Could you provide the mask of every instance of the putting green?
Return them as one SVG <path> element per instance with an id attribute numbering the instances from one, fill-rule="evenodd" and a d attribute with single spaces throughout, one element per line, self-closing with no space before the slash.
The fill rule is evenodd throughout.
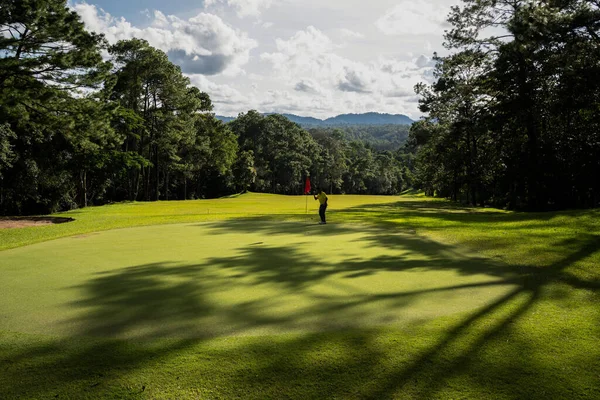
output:
<path id="1" fill-rule="evenodd" d="M 1 252 L 0 265 L 4 295 L 0 297 L 0 330 L 63 336 L 91 336 L 116 338 L 207 337 L 317 331 L 342 328 L 408 324 L 483 307 L 514 288 L 513 271 L 507 266 L 419 236 L 409 231 L 391 231 L 364 225 L 322 225 L 249 219 L 190 224 L 156 226 L 108 231 L 47 242 Z"/>

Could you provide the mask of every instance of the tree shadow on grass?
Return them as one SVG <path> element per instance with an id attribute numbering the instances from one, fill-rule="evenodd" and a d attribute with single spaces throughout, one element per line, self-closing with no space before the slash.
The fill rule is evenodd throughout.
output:
<path id="1" fill-rule="evenodd" d="M 535 265 L 508 265 L 500 261 L 469 253 L 463 248 L 439 242 L 418 234 L 412 229 L 396 225 L 376 224 L 349 224 L 335 223 L 323 226 L 290 221 L 284 222 L 259 217 L 199 224 L 190 227 L 211 228 L 210 235 L 233 233 L 242 233 L 253 234 L 260 238 L 259 242 L 246 244 L 240 243 L 242 254 L 236 257 L 215 258 L 213 262 L 228 267 L 233 267 L 238 264 L 246 264 L 247 275 L 264 276 L 266 281 L 271 279 L 297 286 L 341 272 L 370 274 L 379 271 L 446 271 L 453 270 L 462 275 L 484 274 L 505 279 L 512 279 L 539 270 Z M 349 243 L 368 243 L 366 247 L 404 251 L 404 254 L 386 255 L 367 258 L 347 259 L 334 265 L 329 265 L 319 268 L 319 260 L 304 262 L 309 258 L 307 254 L 296 254 L 294 247 L 283 252 L 281 260 L 271 249 L 271 243 L 276 241 L 278 236 L 283 237 L 290 234 L 303 235 L 328 243 L 330 238 L 345 235 L 356 235 Z M 421 256 L 415 260 L 414 253 Z M 287 259 L 293 255 L 294 259 Z"/>
<path id="2" fill-rule="evenodd" d="M 501 298 L 468 317 L 464 321 L 448 331 L 443 339 L 412 361 L 408 367 L 390 374 L 384 379 L 384 383 L 366 397 L 375 399 L 380 398 L 387 398 L 409 382 L 419 382 L 417 377 L 427 372 L 429 379 L 418 384 L 419 388 L 416 398 L 429 399 L 451 379 L 453 375 L 458 375 L 468 370 L 468 364 L 476 361 L 477 355 L 486 344 L 510 330 L 512 325 L 525 315 L 543 296 L 543 290 L 548 286 L 555 283 L 565 283 L 575 289 L 600 290 L 600 281 L 583 281 L 565 272 L 564 269 L 576 262 L 592 255 L 600 250 L 600 237 L 590 235 L 581 249 L 549 267 L 535 273 L 525 276 L 521 285 Z M 558 398 L 563 396 L 547 391 L 560 389 L 560 385 L 553 384 L 549 379 L 545 385 L 533 388 L 519 386 L 522 398 Z M 459 342 L 469 335 L 469 329 L 485 322 L 488 326 L 472 338 L 467 346 L 449 359 L 441 360 L 446 350 Z M 525 370 L 527 353 L 514 353 L 515 365 L 520 373 Z M 494 389 L 500 389 L 502 382 L 492 381 L 485 382 Z M 522 378 L 517 374 L 513 374 L 513 378 Z M 493 320 L 490 316 L 497 316 Z"/>
<path id="3" fill-rule="evenodd" d="M 456 397 L 495 397 L 543 399 L 567 397 L 582 387 L 570 377 L 541 362 L 529 339 L 512 333 L 516 324 L 527 320 L 538 302 L 549 300 L 545 289 L 556 284 L 598 293 L 600 282 L 573 275 L 567 268 L 600 250 L 600 237 L 586 234 L 562 246 L 576 249 L 552 266 L 541 269 L 529 264 L 514 268 L 480 257 L 465 257 L 459 249 L 402 232 L 393 234 L 373 227 L 360 239 L 383 248 L 405 248 L 423 255 L 427 262 L 383 256 L 366 259 L 347 259 L 332 265 L 287 246 L 243 245 L 239 255 L 215 258 L 198 265 L 159 263 L 131 267 L 98 276 L 75 289 L 83 293 L 83 299 L 70 305 L 85 312 L 76 320 L 66 322 L 73 326 L 73 337 L 36 342 L 18 335 L 9 339 L 13 345 L 0 349 L 2 398 L 74 397 L 89 398 L 108 396 L 125 398 L 193 396 L 188 392 L 164 392 L 158 387 L 206 388 L 205 397 L 211 397 L 209 388 L 222 388 L 214 397 L 283 398 L 434 398 L 443 393 Z M 243 280 L 250 285 L 273 285 L 285 293 L 296 293 L 339 273 L 349 282 L 359 277 L 385 271 L 428 271 L 454 271 L 465 276 L 488 274 L 489 281 L 388 293 L 357 295 L 340 302 L 328 302 L 327 298 L 316 299 L 315 305 L 284 315 L 270 315 L 263 312 L 272 303 L 266 298 L 227 304 L 209 302 L 207 294 L 219 290 L 230 281 Z M 412 337 L 410 327 L 388 334 L 361 325 L 359 307 L 376 304 L 408 310 L 416 299 L 431 293 L 457 291 L 468 288 L 486 288 L 504 284 L 512 287 L 501 296 L 472 311 L 460 321 L 450 320 L 442 328 L 413 328 L 420 335 L 431 333 L 431 338 Z M 299 232 L 295 224 L 245 220 L 210 225 L 214 234 L 221 232 L 259 232 L 267 236 Z M 238 345 L 206 348 L 207 340 L 280 327 L 293 333 L 299 324 L 311 323 L 315 333 L 240 340 Z M 316 232 L 325 239 L 330 235 L 355 234 L 357 226 L 329 225 Z M 233 271 L 228 279 L 214 275 L 214 268 Z M 588 369 L 586 376 L 594 376 L 594 366 L 580 360 Z M 488 355 L 496 349 L 504 353 L 498 357 Z M 598 391 L 598 382 L 588 387 Z M 452 388 L 456 382 L 466 387 Z M 153 368 L 162 371 L 153 375 Z"/>
<path id="4" fill-rule="evenodd" d="M 545 291 L 554 285 L 567 285 L 572 289 L 592 291 L 597 294 L 600 289 L 600 281 L 580 279 L 565 269 L 595 254 L 600 250 L 600 236 L 586 235 L 576 242 L 584 244 L 577 250 L 549 267 L 542 269 L 532 266 L 522 268 L 526 272 L 514 281 L 520 283 L 501 297 L 472 313 L 458 323 L 443 331 L 435 342 L 407 358 L 397 357 L 402 360 L 387 370 L 383 367 L 395 351 L 410 352 L 413 339 L 397 334 L 406 341 L 406 346 L 398 346 L 394 343 L 386 343 L 389 347 L 383 348 L 377 344 L 377 334 L 363 334 L 355 340 L 361 343 L 360 350 L 354 350 L 356 363 L 339 362 L 343 358 L 333 352 L 331 364 L 323 370 L 305 369 L 302 362 L 288 359 L 286 350 L 277 352 L 259 375 L 271 382 L 283 379 L 291 385 L 302 382 L 292 374 L 300 369 L 309 381 L 327 379 L 329 383 L 328 395 L 335 393 L 334 397 L 380 399 L 400 397 L 424 399 L 437 398 L 442 392 L 451 397 L 460 396 L 470 398 L 493 397 L 541 399 L 554 398 L 572 398 L 578 396 L 597 396 L 600 392 L 600 386 L 595 378 L 600 369 L 596 359 L 600 353 L 597 349 L 590 354 L 579 355 L 580 359 L 569 359 L 569 351 L 577 355 L 577 346 L 570 346 L 570 351 L 559 350 L 547 364 L 541 364 L 543 350 L 532 346 L 549 344 L 546 350 L 558 351 L 552 344 L 559 339 L 552 334 L 548 338 L 549 343 L 540 343 L 515 333 L 518 324 L 536 320 L 531 314 L 539 303 L 552 300 Z M 600 331 L 597 327 L 585 340 L 592 342 L 600 335 Z M 364 269 L 386 268 L 384 262 L 375 262 Z M 336 366 L 348 374 L 344 380 L 330 371 L 339 371 Z M 553 322 L 541 320 L 542 329 L 553 328 Z M 252 384 L 243 373 L 236 377 L 246 385 Z M 273 349 L 258 343 L 255 347 L 265 352 Z M 312 338 L 310 344 L 320 348 L 319 338 Z M 360 269 L 350 263 L 348 269 Z M 389 244 L 398 245 L 395 238 Z M 336 347 L 337 341 L 327 344 Z M 452 387 L 458 383 L 464 387 Z M 534 333 L 543 336 L 543 331 Z M 296 346 L 303 350 L 303 344 Z M 555 362 L 563 356 L 563 361 Z M 354 303 L 345 306 L 354 307 Z M 338 340 L 350 340 L 346 337 Z"/>
<path id="5" fill-rule="evenodd" d="M 529 222 L 547 222 L 559 215 L 575 217 L 592 214 L 600 214 L 600 210 L 575 210 L 555 212 L 529 212 L 507 211 L 491 208 L 470 208 L 460 204 L 447 201 L 404 200 L 399 202 L 379 204 L 365 204 L 335 211 L 344 214 L 358 214 L 365 213 L 367 219 L 371 220 L 389 217 L 426 217 L 444 221 L 484 223 L 497 222 L 518 222 L 523 227 Z"/>
<path id="6" fill-rule="evenodd" d="M 382 222 L 387 220 L 403 218 L 404 222 L 410 225 L 413 218 L 417 218 L 443 222 L 444 229 L 453 224 L 476 223 L 487 224 L 486 229 L 511 229 L 504 224 L 496 228 L 497 223 L 515 223 L 514 228 L 520 229 L 527 228 L 529 224 L 543 224 L 548 227 L 552 226 L 551 221 L 558 216 L 578 217 L 592 215 L 600 216 L 600 210 L 575 210 L 556 212 L 519 212 L 513 211 L 507 212 L 502 210 L 490 208 L 486 209 L 466 207 L 460 204 L 446 201 L 429 201 L 408 200 L 393 203 L 375 204 L 367 204 L 334 211 L 342 217 L 356 215 L 360 218 L 372 222 Z M 428 226 L 428 228 L 435 228 L 435 226 Z"/>

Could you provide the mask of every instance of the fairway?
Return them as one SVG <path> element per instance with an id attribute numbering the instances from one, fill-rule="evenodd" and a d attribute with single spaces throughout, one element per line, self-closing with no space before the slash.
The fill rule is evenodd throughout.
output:
<path id="1" fill-rule="evenodd" d="M 332 196 L 328 225 L 319 226 L 314 203 L 305 215 L 304 198 L 251 194 L 226 199 L 167 203 L 132 203 L 86 209 L 59 214 L 76 220 L 65 224 L 2 230 L 0 260 L 0 399 L 44 398 L 209 399 L 252 398 L 422 399 L 439 398 L 549 399 L 600 398 L 600 306 L 600 233 L 599 212 L 517 213 L 491 209 L 474 209 L 417 195 L 393 197 L 359 196 Z"/>
<path id="2" fill-rule="evenodd" d="M 470 310 L 503 295 L 514 286 L 510 281 L 516 277 L 506 265 L 466 254 L 408 232 L 388 232 L 372 226 L 335 224 L 324 226 L 303 222 L 276 222 L 265 220 L 231 221 L 185 224 L 116 230 L 62 239 L 4 252 L 0 264 L 5 280 L 0 306 L 3 311 L 0 329 L 31 333 L 129 338 L 205 337 L 315 331 L 348 328 L 364 328 L 389 324 L 403 326 L 413 322 Z"/>

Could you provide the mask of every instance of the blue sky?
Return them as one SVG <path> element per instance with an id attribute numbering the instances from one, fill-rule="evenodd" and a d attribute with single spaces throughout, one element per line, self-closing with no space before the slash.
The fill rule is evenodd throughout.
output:
<path id="1" fill-rule="evenodd" d="M 201 0 L 139 0 L 100 0 L 98 1 L 88 1 L 88 3 L 93 4 L 116 16 L 125 18 L 133 23 L 148 23 L 147 18 L 144 17 L 143 10 L 160 10 L 166 14 L 181 15 L 188 14 L 196 10 L 202 10 L 205 3 Z"/>
<path id="2" fill-rule="evenodd" d="M 427 0 L 423 1 L 395 0 L 221 0 L 194 1 L 190 0 L 148 1 L 114 0 L 71 0 L 70 4 L 81 16 L 89 30 L 104 33 L 110 42 L 139 36 L 167 53 L 172 61 L 180 65 L 193 84 L 210 95 L 217 113 L 231 116 L 253 109 L 263 112 L 284 112 L 324 118 L 344 113 L 377 112 L 400 113 L 416 118 L 420 116 L 413 88 L 415 84 L 432 80 L 432 53 L 441 51 L 446 17 L 453 0 Z"/>

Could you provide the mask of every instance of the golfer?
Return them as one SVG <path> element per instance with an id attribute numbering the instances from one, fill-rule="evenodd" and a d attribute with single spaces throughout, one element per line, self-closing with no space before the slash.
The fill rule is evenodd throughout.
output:
<path id="1" fill-rule="evenodd" d="M 315 194 L 314 197 L 315 200 L 319 200 L 320 204 L 319 213 L 321 220 L 320 224 L 326 224 L 326 217 L 325 215 L 327 207 L 328 198 L 324 191 L 320 189 L 318 194 Z"/>

